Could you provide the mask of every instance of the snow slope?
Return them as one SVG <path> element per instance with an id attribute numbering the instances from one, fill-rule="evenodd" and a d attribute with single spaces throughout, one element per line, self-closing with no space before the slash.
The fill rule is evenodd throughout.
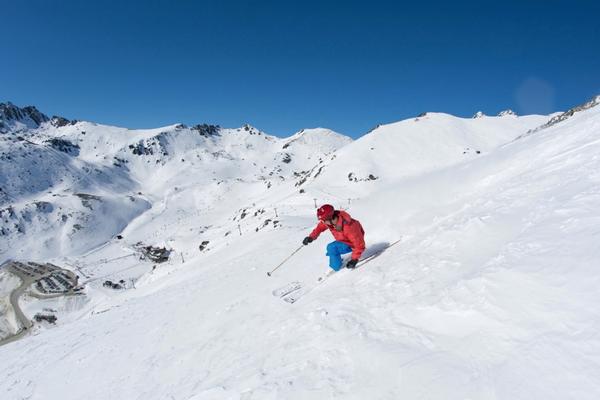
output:
<path id="1" fill-rule="evenodd" d="M 317 181 L 324 182 L 315 188 L 334 194 L 344 200 L 357 197 L 378 187 L 372 183 L 379 178 L 388 183 L 403 178 L 413 176 L 477 158 L 514 139 L 528 130 L 539 125 L 548 120 L 548 116 L 534 115 L 518 117 L 514 115 L 507 115 L 500 117 L 485 117 L 467 119 L 441 113 L 427 113 L 419 117 L 377 127 L 368 134 L 337 152 L 336 158 L 326 165 Z"/>
<path id="2" fill-rule="evenodd" d="M 172 245 L 177 256 L 153 269 L 151 263 L 138 261 L 123 243 L 112 241 L 85 254 L 59 256 L 55 262 L 74 262 L 89 278 L 86 303 L 62 308 L 57 328 L 39 327 L 32 337 L 1 347 L 0 388 L 9 399 L 29 398 L 238 399 L 304 399 L 308 398 L 379 399 L 597 399 L 600 395 L 600 313 L 598 309 L 600 210 L 600 107 L 591 107 L 523 137 L 550 117 L 483 117 L 468 121 L 440 114 L 383 127 L 327 156 L 302 165 L 306 172 L 269 189 L 259 179 L 235 182 L 235 173 L 209 187 L 171 188 L 159 198 L 169 181 L 158 179 L 147 199 L 154 205 L 124 228 L 125 241 L 151 238 Z M 292 252 L 315 223 L 313 199 L 341 202 L 351 197 L 349 212 L 364 224 L 371 248 L 403 239 L 362 268 L 338 273 L 291 306 L 270 294 L 273 289 L 296 279 L 311 285 L 327 269 L 323 251 L 329 235 L 304 248 L 269 279 L 265 274 Z M 134 277 L 136 288 L 118 292 L 100 287 L 103 272 L 113 278 Z M 346 176 L 351 171 L 360 179 L 372 173 L 377 179 L 350 181 Z M 209 240 L 208 250 L 197 251 L 201 240 Z M 26 299 L 25 309 L 37 307 Z"/>

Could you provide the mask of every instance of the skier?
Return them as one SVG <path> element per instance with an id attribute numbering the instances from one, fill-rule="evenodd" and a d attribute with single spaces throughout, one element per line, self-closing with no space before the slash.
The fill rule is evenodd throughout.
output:
<path id="1" fill-rule="evenodd" d="M 335 210 L 333 206 L 329 204 L 324 204 L 317 211 L 317 215 L 319 222 L 313 231 L 308 236 L 303 239 L 302 244 L 307 245 L 317 239 L 320 234 L 328 228 L 336 240 L 327 245 L 327 251 L 326 255 L 330 257 L 329 266 L 335 271 L 339 271 L 343 264 L 341 255 L 352 252 L 351 259 L 347 262 L 346 267 L 352 269 L 356 267 L 361 255 L 365 251 L 364 231 L 359 221 L 353 219 L 347 212 L 340 210 Z"/>

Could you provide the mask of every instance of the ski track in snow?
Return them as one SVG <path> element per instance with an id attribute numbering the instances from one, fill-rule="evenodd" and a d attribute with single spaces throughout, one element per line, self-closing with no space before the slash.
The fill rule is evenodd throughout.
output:
<path id="1" fill-rule="evenodd" d="M 86 300 L 78 304 L 51 303 L 60 310 L 58 327 L 42 327 L 25 339 L 0 348 L 3 398 L 126 399 L 401 399 L 596 399 L 600 397 L 600 313 L 598 309 L 600 214 L 600 110 L 598 106 L 551 127 L 503 145 L 544 120 L 518 120 L 512 132 L 497 118 L 483 118 L 470 123 L 443 114 L 384 126 L 336 152 L 320 176 L 307 184 L 305 197 L 284 183 L 265 194 L 251 183 L 228 186 L 235 194 L 214 205 L 212 214 L 197 213 L 194 187 L 170 192 L 125 228 L 126 243 L 112 242 L 81 258 L 66 254 L 96 277 L 136 264 L 136 260 L 116 259 L 132 252 L 126 244 L 152 237 L 173 244 L 177 255 L 151 272 L 148 262 L 135 269 L 136 288 L 114 293 L 97 283 L 88 285 Z M 352 197 L 350 213 L 364 224 L 369 245 L 404 239 L 358 270 L 337 272 L 293 305 L 271 295 L 272 290 L 294 281 L 310 283 L 326 271 L 325 245 L 331 240 L 327 233 L 299 252 L 269 278 L 265 274 L 289 255 L 315 223 L 312 198 L 336 192 L 335 204 Z M 425 122 L 444 127 L 444 141 L 438 145 L 411 141 L 411 131 Z M 267 217 L 253 212 L 277 203 L 281 227 L 253 231 Z M 471 134 L 486 151 L 478 157 L 456 155 L 449 149 L 461 148 Z M 402 158 L 385 154 L 399 143 L 409 153 L 423 155 L 410 160 L 410 170 L 401 170 Z M 372 168 L 381 170 L 381 178 L 373 182 L 347 182 L 350 162 L 357 176 L 365 176 Z M 198 252 L 198 243 L 210 234 L 210 251 Z M 365 155 L 383 148 L 376 161 Z M 493 138 L 476 136 L 489 131 L 500 132 Z M 248 216 L 240 220 L 240 209 L 248 209 Z M 237 234 L 237 224 L 244 226 L 244 236 Z M 196 229 L 211 225 L 203 235 Z M 30 311 L 40 306 L 26 302 Z"/>

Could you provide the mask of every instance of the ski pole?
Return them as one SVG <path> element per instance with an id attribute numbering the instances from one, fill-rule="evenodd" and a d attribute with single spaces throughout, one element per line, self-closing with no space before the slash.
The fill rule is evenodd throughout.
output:
<path id="1" fill-rule="evenodd" d="M 270 277 L 272 273 L 279 268 L 286 262 L 295 254 L 305 246 L 303 245 L 302 245 L 291 254 L 282 262 L 276 267 L 271 271 L 266 273 Z"/>

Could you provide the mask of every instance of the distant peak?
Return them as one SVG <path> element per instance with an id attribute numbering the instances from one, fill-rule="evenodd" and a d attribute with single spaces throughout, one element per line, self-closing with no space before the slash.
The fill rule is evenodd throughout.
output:
<path id="1" fill-rule="evenodd" d="M 513 110 L 509 109 L 501 111 L 498 115 L 499 117 L 510 116 L 517 116 L 517 115 Z"/>
<path id="2" fill-rule="evenodd" d="M 316 128 L 310 128 L 302 129 L 294 134 L 288 138 L 290 143 L 297 140 L 318 140 L 322 138 L 332 137 L 347 138 L 346 136 L 336 132 L 327 128 L 318 127 Z"/>
<path id="3" fill-rule="evenodd" d="M 55 127 L 61 127 L 69 125 L 73 125 L 77 123 L 79 121 L 75 120 L 72 121 L 60 116 L 52 116 L 51 120 L 50 118 L 50 123 Z"/>
<path id="4" fill-rule="evenodd" d="M 246 132 L 251 135 L 261 135 L 264 133 L 260 131 L 260 130 L 249 124 L 243 124 L 239 129 L 238 127 L 237 131 L 242 132 Z"/>
<path id="5" fill-rule="evenodd" d="M 17 128 L 19 126 L 29 128 L 36 128 L 44 122 L 49 121 L 49 118 L 38 110 L 35 106 L 28 106 L 21 108 L 8 101 L 7 103 L 0 103 L 0 130 L 4 132 Z"/>
<path id="6" fill-rule="evenodd" d="M 309 128 L 303 129 L 297 132 L 294 136 L 299 135 L 297 136 L 318 135 L 339 135 L 339 134 L 329 129 L 320 127 L 316 127 L 318 128 Z"/>
<path id="7" fill-rule="evenodd" d="M 295 143 L 311 144 L 324 143 L 331 143 L 336 148 L 348 143 L 352 142 L 352 139 L 346 136 L 326 128 L 316 127 L 318 128 L 313 128 L 303 129 L 297 132 L 287 139 L 283 146 L 283 150 Z"/>
<path id="8" fill-rule="evenodd" d="M 483 118 L 481 117 L 487 116 L 481 111 L 479 111 L 475 113 L 472 117 L 474 119 Z"/>

